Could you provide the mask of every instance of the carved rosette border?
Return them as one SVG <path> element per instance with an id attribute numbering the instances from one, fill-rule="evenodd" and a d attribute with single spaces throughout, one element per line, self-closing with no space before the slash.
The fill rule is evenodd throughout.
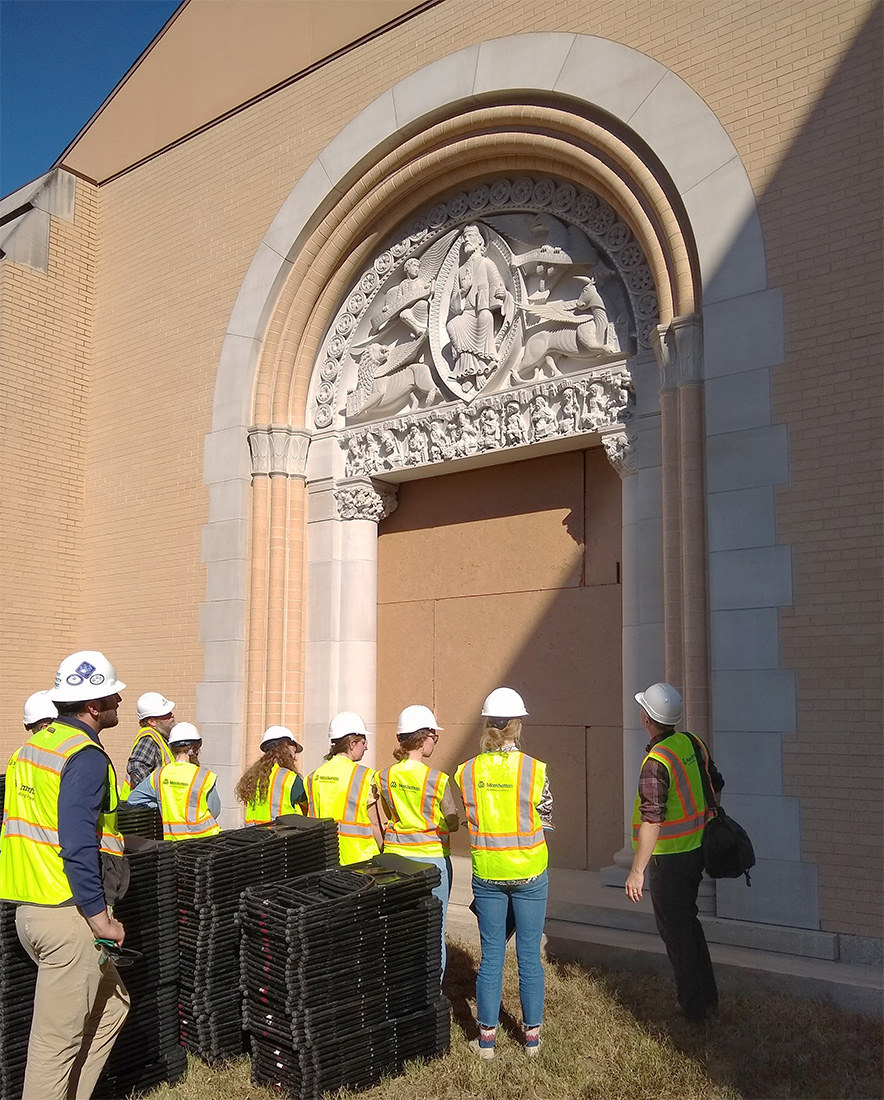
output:
<path id="1" fill-rule="evenodd" d="M 471 405 L 436 406 L 416 413 L 341 432 L 338 441 L 346 456 L 345 472 L 348 477 L 380 475 L 396 470 L 438 463 L 573 436 L 602 433 L 620 429 L 631 419 L 634 397 L 631 377 L 625 369 L 605 368 L 579 378 L 563 376 L 534 386 L 527 386 L 476 399 Z M 607 455 L 617 465 L 605 443 Z"/>
<path id="2" fill-rule="evenodd" d="M 260 476 L 305 477 L 307 457 L 311 436 L 307 431 L 284 426 L 252 426 L 247 433 L 251 460 L 251 473 L 253 478 Z"/>
<path id="3" fill-rule="evenodd" d="M 364 479 L 357 479 L 351 484 L 339 480 L 334 489 L 334 496 L 338 515 L 341 520 L 368 520 L 378 523 L 389 515 L 396 509 L 398 502 L 395 489 L 391 487 L 380 487 Z"/>
<path id="4" fill-rule="evenodd" d="M 641 247 L 628 225 L 619 219 L 615 209 L 590 191 L 546 176 L 537 178 L 525 175 L 512 179 L 503 176 L 453 195 L 424 209 L 403 233 L 383 250 L 357 280 L 338 312 L 324 340 L 311 389 L 310 412 L 316 430 L 323 431 L 334 425 L 338 404 L 338 383 L 352 338 L 375 297 L 389 289 L 392 279 L 401 275 L 404 261 L 419 254 L 445 234 L 483 217 L 514 212 L 548 214 L 582 230 L 596 248 L 608 258 L 623 284 L 633 312 L 636 341 L 640 349 L 650 348 L 659 322 L 659 306 L 652 272 Z"/>

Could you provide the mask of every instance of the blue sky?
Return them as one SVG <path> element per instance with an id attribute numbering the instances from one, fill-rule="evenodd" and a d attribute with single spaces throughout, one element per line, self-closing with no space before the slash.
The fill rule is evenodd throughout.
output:
<path id="1" fill-rule="evenodd" d="M 0 196 L 5 196 L 48 170 L 93 114 L 176 9 L 179 0 L 0 0 Z"/>

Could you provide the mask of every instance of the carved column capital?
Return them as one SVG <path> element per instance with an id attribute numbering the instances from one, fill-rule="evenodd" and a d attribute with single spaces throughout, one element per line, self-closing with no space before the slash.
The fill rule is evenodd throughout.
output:
<path id="1" fill-rule="evenodd" d="M 337 481 L 334 493 L 339 518 L 343 520 L 365 519 L 378 523 L 392 513 L 397 506 L 396 487 L 364 478 L 348 478 Z"/>
<path id="2" fill-rule="evenodd" d="M 252 426 L 248 433 L 252 476 L 275 476 L 304 478 L 306 474 L 306 462 L 310 439 L 310 432 L 282 425 Z"/>
<path id="3" fill-rule="evenodd" d="M 609 461 L 622 479 L 637 472 L 637 465 L 635 451 L 635 434 L 620 425 L 617 429 L 602 434 L 602 443 Z"/>
<path id="4" fill-rule="evenodd" d="M 687 382 L 699 382 L 702 378 L 702 321 L 699 314 L 677 316 L 667 325 L 658 325 L 652 335 L 652 344 L 661 374 L 661 389 L 670 389 Z"/>

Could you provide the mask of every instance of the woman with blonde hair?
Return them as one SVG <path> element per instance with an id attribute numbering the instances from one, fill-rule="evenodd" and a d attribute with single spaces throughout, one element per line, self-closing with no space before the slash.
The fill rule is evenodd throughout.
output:
<path id="1" fill-rule="evenodd" d="M 452 877 L 449 835 L 460 827 L 456 807 L 450 788 L 450 776 L 429 766 L 425 761 L 432 757 L 441 730 L 432 711 L 424 705 L 410 705 L 400 713 L 397 725 L 398 745 L 393 754 L 398 762 L 378 772 L 377 782 L 382 804 L 387 820 L 384 836 L 384 851 L 397 853 L 412 859 L 433 864 L 440 870 L 440 883 L 432 892 L 442 903 L 442 935 L 441 966 L 443 976 L 446 962 L 445 937 L 445 921 Z"/>
<path id="2" fill-rule="evenodd" d="M 303 780 L 298 771 L 297 757 L 304 749 L 287 727 L 275 725 L 266 730 L 260 743 L 261 755 L 245 772 L 236 786 L 235 793 L 237 800 L 245 805 L 245 825 L 269 824 L 279 816 L 292 813 L 305 813 L 306 795 Z"/>
<path id="3" fill-rule="evenodd" d="M 502 982 L 508 915 L 514 919 L 525 1052 L 529 1057 L 538 1054 L 544 997 L 544 975 L 540 952 L 548 895 L 548 851 L 543 832 L 552 828 L 552 801 L 546 777 L 546 765 L 521 752 L 522 718 L 528 714 L 521 696 L 511 688 L 495 688 L 486 699 L 481 713 L 485 720 L 479 755 L 458 766 L 455 775 L 466 808 L 470 835 L 474 905 L 480 932 L 481 958 L 477 981 L 477 1013 L 480 1035 L 469 1047 L 483 1059 L 493 1059 L 502 992 Z"/>

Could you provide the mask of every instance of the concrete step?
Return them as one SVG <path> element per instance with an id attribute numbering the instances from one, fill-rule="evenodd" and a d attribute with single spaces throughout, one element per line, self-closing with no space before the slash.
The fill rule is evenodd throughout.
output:
<path id="1" fill-rule="evenodd" d="M 722 988 L 748 992 L 764 990 L 827 1000 L 849 1009 L 875 1015 L 884 1015 L 884 975 L 880 964 L 863 965 L 838 961 L 838 938 L 832 933 L 700 916 Z M 548 956 L 611 969 L 652 970 L 671 975 L 668 959 L 656 930 L 649 893 L 637 904 L 630 902 L 622 889 L 603 885 L 599 873 L 551 868 L 546 938 Z M 450 936 L 478 943 L 476 917 L 467 909 L 472 899 L 470 859 L 452 856 L 453 882 L 447 925 Z"/>
<path id="2" fill-rule="evenodd" d="M 843 1008 L 871 1015 L 881 1015 L 884 1004 L 884 981 L 880 967 L 855 965 L 724 944 L 710 943 L 710 952 L 719 988 L 736 992 L 777 992 L 799 997 L 826 1000 Z M 576 961 L 584 966 L 657 972 L 672 974 L 662 942 L 656 934 L 548 919 L 545 928 L 547 958 L 557 961 Z"/>

